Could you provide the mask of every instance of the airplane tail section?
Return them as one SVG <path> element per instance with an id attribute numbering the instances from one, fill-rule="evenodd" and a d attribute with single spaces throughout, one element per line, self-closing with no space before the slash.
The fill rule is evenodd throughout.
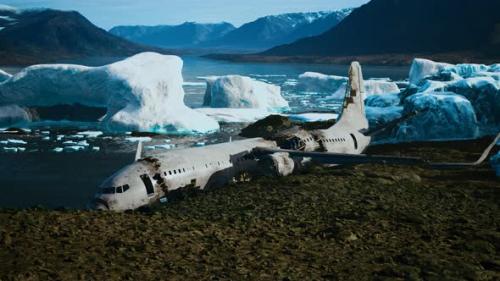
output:
<path id="1" fill-rule="evenodd" d="M 365 114 L 364 98 L 365 92 L 364 84 L 361 66 L 358 62 L 352 62 L 349 71 L 349 81 L 346 88 L 346 93 L 341 114 L 338 120 L 337 124 L 345 125 L 357 130 L 361 130 L 368 129 L 368 121 Z"/>

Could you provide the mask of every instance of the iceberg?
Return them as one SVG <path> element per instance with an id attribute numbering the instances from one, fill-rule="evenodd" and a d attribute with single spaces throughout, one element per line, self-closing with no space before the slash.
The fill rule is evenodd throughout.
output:
<path id="1" fill-rule="evenodd" d="M 399 93 L 388 93 L 390 94 L 378 95 L 373 95 L 366 97 L 365 101 L 365 105 L 368 107 L 385 107 L 396 106 L 400 104 L 400 98 Z"/>
<path id="2" fill-rule="evenodd" d="M 0 126 L 10 126 L 15 124 L 19 124 L 29 122 L 31 121 L 31 117 L 29 113 L 24 109 L 16 105 L 7 105 L 1 106 L 0 104 Z"/>
<path id="3" fill-rule="evenodd" d="M 0 105 L 15 105 L 23 107 L 47 107 L 59 105 L 79 105 L 106 109 L 106 114 L 98 120 L 104 130 L 123 132 L 128 131 L 139 131 L 165 133 L 206 133 L 215 131 L 219 129 L 219 124 L 213 119 L 184 105 L 184 96 L 182 72 L 183 61 L 178 57 L 162 55 L 155 53 L 142 53 L 118 62 L 100 67 L 89 67 L 77 65 L 60 64 L 48 65 L 37 65 L 28 67 L 0 84 Z"/>
<path id="4" fill-rule="evenodd" d="M 365 108 L 366 116 L 368 120 L 370 128 L 378 128 L 378 127 L 388 123 L 402 117 L 403 111 L 403 106 L 397 106 L 391 105 L 393 106 L 378 107 L 366 106 Z"/>
<path id="5" fill-rule="evenodd" d="M 409 76 L 409 80 L 410 84 L 417 85 L 425 78 L 431 76 L 435 75 L 445 69 L 452 67 L 453 65 L 446 63 L 442 63 L 434 62 L 427 59 L 417 58 L 413 60 L 410 70 Z"/>
<path id="6" fill-rule="evenodd" d="M 251 108 L 262 109 L 271 112 L 278 112 L 288 109 L 288 103 L 281 95 L 281 88 L 278 86 L 255 80 L 249 77 L 234 75 L 227 75 L 229 76 L 211 77 L 206 78 L 207 88 L 205 93 L 203 106 L 215 108 Z"/>
<path id="7" fill-rule="evenodd" d="M 349 78 L 345 77 L 332 75 L 326 75 L 321 73 L 313 72 L 306 72 L 300 75 L 297 85 L 297 89 L 301 91 L 310 92 L 320 92 L 318 93 L 334 92 L 339 89 L 342 85 L 346 84 Z"/>
<path id="8" fill-rule="evenodd" d="M 405 99 L 403 103 L 403 114 L 407 114 L 417 111 L 421 113 L 401 124 L 395 131 L 394 138 L 399 141 L 431 140 L 454 139 L 463 139 L 474 138 L 478 136 L 478 124 L 475 112 L 473 107 L 469 100 L 462 96 L 451 92 L 433 92 L 431 93 L 417 93 Z"/>
<path id="9" fill-rule="evenodd" d="M 219 122 L 224 123 L 248 123 L 257 121 L 266 117 L 274 113 L 262 109 L 246 108 L 197 108 L 196 110 L 214 119 Z"/>
<path id="10" fill-rule="evenodd" d="M 364 82 L 366 97 L 373 95 L 378 95 L 391 94 L 400 93 L 400 90 L 397 84 L 394 82 L 383 80 L 375 79 L 365 80 Z"/>
<path id="11" fill-rule="evenodd" d="M 0 83 L 5 81 L 6 80 L 7 80 L 12 77 L 12 75 L 0 69 Z"/>
<path id="12" fill-rule="evenodd" d="M 296 88 L 300 91 L 318 93 L 328 93 L 330 99 L 343 99 L 345 96 L 348 79 L 347 77 L 329 75 L 313 72 L 307 72 L 299 75 L 299 82 Z M 370 79 L 364 81 L 366 97 L 372 95 L 377 95 L 393 93 L 399 93 L 400 89 L 396 83 L 384 78 L 380 79 Z"/>
<path id="13" fill-rule="evenodd" d="M 446 86 L 446 90 L 459 94 L 467 98 L 472 104 L 475 110 L 479 122 L 485 125 L 492 125 L 500 129 L 500 82 L 490 77 L 472 77 L 464 79 L 452 83 Z"/>

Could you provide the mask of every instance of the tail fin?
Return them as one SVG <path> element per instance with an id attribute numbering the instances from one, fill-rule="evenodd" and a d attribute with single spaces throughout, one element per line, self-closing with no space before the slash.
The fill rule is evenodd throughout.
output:
<path id="1" fill-rule="evenodd" d="M 364 98 L 365 92 L 362 71 L 360 64 L 357 62 L 352 62 L 350 67 L 349 74 L 349 80 L 348 84 L 346 88 L 346 93 L 341 114 L 337 123 L 345 125 L 357 130 L 368 129 L 368 121 L 365 114 Z"/>
<path id="2" fill-rule="evenodd" d="M 133 161 L 137 161 L 142 158 L 142 148 L 143 146 L 142 141 L 139 141 L 138 144 L 135 156 L 135 160 Z"/>

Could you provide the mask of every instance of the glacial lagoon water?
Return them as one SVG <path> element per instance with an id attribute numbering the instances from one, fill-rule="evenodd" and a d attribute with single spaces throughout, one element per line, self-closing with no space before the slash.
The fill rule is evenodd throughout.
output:
<path id="1" fill-rule="evenodd" d="M 81 137 L 76 134 L 86 128 L 53 129 L 49 128 L 36 130 L 24 135 L 14 136 L 0 133 L 0 141 L 19 140 L 27 143 L 16 153 L 0 151 L 0 208 L 22 208 L 34 206 L 41 206 L 49 208 L 63 207 L 74 208 L 84 208 L 95 192 L 98 184 L 115 171 L 133 160 L 136 144 L 126 135 L 102 135 L 96 138 Z M 249 76 L 255 79 L 282 86 L 283 96 L 290 102 L 292 112 L 319 111 L 336 111 L 340 102 L 326 99 L 320 95 L 297 92 L 293 86 L 300 74 L 309 71 L 342 76 L 347 76 L 348 65 L 292 64 L 252 63 L 237 63 L 214 60 L 192 56 L 185 56 L 183 74 L 185 82 L 185 103 L 194 108 L 202 106 L 205 84 L 202 77 L 235 74 Z M 221 142 L 236 137 L 242 125 L 223 125 L 221 132 L 203 136 L 164 136 L 154 137 L 150 143 L 146 143 L 146 153 L 157 153 L 169 148 L 176 148 Z M 364 71 L 365 78 L 390 78 L 395 81 L 408 78 L 409 67 L 365 66 Z M 106 64 L 119 60 L 119 58 L 100 58 L 66 62 L 94 66 Z M 84 151 L 72 152 L 67 151 L 56 152 L 65 147 L 64 142 L 80 142 L 85 141 L 89 148 Z M 0 67 L 6 71 L 14 74 L 22 69 L 18 67 Z M 93 147 L 100 148 L 97 152 Z"/>

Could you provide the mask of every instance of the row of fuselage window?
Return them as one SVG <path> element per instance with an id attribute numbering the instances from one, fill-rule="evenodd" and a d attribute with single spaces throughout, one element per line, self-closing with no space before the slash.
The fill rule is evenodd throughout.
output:
<path id="1" fill-rule="evenodd" d="M 180 169 L 169 170 L 168 172 L 164 172 L 165 177 L 166 176 L 172 176 L 184 173 L 186 173 L 189 169 L 184 168 L 180 168 Z M 220 166 L 224 164 L 228 161 L 218 161 L 216 162 L 206 163 L 204 168 L 208 168 L 214 166 Z M 237 158 L 235 161 L 236 163 L 241 162 L 246 160 L 250 160 L 254 159 L 253 157 L 248 154 L 241 158 Z M 193 171 L 197 169 L 194 166 L 190 169 Z M 234 162 L 230 160 L 228 162 L 232 164 Z"/>
<path id="2" fill-rule="evenodd" d="M 330 143 L 337 142 L 344 142 L 347 140 L 344 138 L 334 138 L 332 139 L 321 139 L 322 142 L 326 142 Z M 313 141 L 315 140 L 311 137 L 309 138 L 308 138 L 304 140 L 306 142 Z"/>

